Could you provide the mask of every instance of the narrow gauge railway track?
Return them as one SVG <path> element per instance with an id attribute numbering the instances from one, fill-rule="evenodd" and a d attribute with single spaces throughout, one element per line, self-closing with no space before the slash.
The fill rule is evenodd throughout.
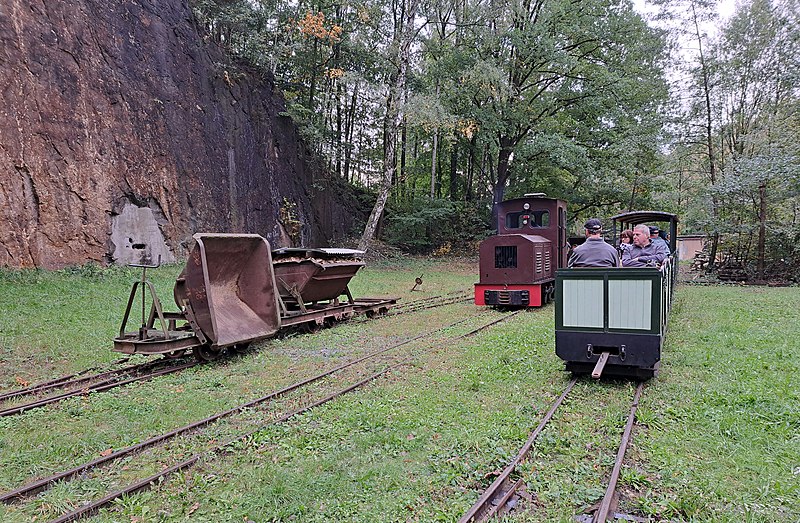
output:
<path id="1" fill-rule="evenodd" d="M 390 311 L 390 316 L 394 316 L 414 312 L 467 301 L 471 301 L 472 295 L 469 291 L 455 291 L 446 294 L 424 298 L 397 305 Z"/>
<path id="2" fill-rule="evenodd" d="M 38 396 L 48 391 L 59 389 L 72 389 L 64 393 L 11 406 L 0 407 L 0 417 L 16 415 L 33 409 L 92 392 L 101 392 L 134 382 L 147 380 L 155 377 L 180 371 L 194 366 L 199 363 L 183 364 L 149 373 L 150 369 L 160 367 L 168 358 L 157 360 L 114 370 L 105 371 L 92 375 L 85 374 L 97 370 L 97 367 L 89 368 L 74 374 L 64 376 L 38 384 L 0 394 L 0 404 L 8 404 L 26 397 Z M 471 295 L 465 291 L 455 291 L 455 292 L 413 301 L 396 307 L 390 314 L 392 316 L 445 306 L 465 300 Z M 113 365 L 126 363 L 130 358 L 123 358 L 112 363 Z M 91 382 L 96 382 L 90 385 L 85 385 Z"/>
<path id="3" fill-rule="evenodd" d="M 63 376 L 44 382 L 0 394 L 0 401 L 7 401 L 16 398 L 26 396 L 43 392 L 50 389 L 64 387 L 67 382 L 75 383 L 83 376 L 91 372 L 99 370 L 99 367 L 91 367 L 73 374 Z M 112 366 L 127 363 L 131 358 L 124 357 L 111 363 L 109 366 Z"/>
<path id="4" fill-rule="evenodd" d="M 37 396 L 42 393 L 56 389 L 70 389 L 65 392 L 0 409 L 0 417 L 10 416 L 20 414 L 36 408 L 58 402 L 68 398 L 84 395 L 93 392 L 102 392 L 135 382 L 149 380 L 156 377 L 178 372 L 196 366 L 200 362 L 178 363 L 169 363 L 165 368 L 165 362 L 171 360 L 164 358 L 114 370 L 106 371 L 94 375 L 86 376 L 81 373 L 57 379 L 46 383 L 5 394 L 0 401 L 7 404 L 28 396 Z"/>
<path id="5" fill-rule="evenodd" d="M 557 398 L 516 456 L 479 498 L 477 502 L 459 519 L 459 523 L 478 523 L 511 512 L 519 497 L 518 492 L 523 483 L 522 478 L 513 478 L 516 467 L 526 459 L 536 440 L 574 386 L 578 378 L 572 378 L 561 395 Z M 645 382 L 640 382 L 636 389 L 627 421 L 606 490 L 605 494 L 594 515 L 582 515 L 576 519 L 582 523 L 605 523 L 612 514 L 612 520 L 622 519 L 628 521 L 646 521 L 631 515 L 613 513 L 617 501 L 616 487 L 627 447 L 629 443 L 636 412 Z"/>
<path id="6" fill-rule="evenodd" d="M 186 434 L 208 426 L 221 419 L 271 401 L 355 365 L 372 359 L 415 341 L 430 337 L 435 333 L 455 326 L 479 315 L 473 315 L 430 332 L 418 335 L 399 343 L 386 347 L 303 380 L 249 402 L 131 446 L 73 468 L 30 483 L 13 491 L 0 494 L 0 501 L 8 504 L 25 498 L 47 489 L 60 481 L 67 481 L 82 476 L 90 470 L 165 442 L 179 435 Z M 203 458 L 216 454 L 228 452 L 231 445 L 244 440 L 268 426 L 283 422 L 363 386 L 395 369 L 413 362 L 416 356 L 386 364 L 383 369 L 358 380 L 349 386 L 327 395 L 320 399 L 312 400 L 304 406 L 262 422 L 255 428 L 232 438 L 208 450 L 199 452 L 176 464 L 165 468 L 158 473 L 136 482 L 122 489 L 110 493 L 102 498 L 55 519 L 50 523 L 61 523 L 78 520 L 93 515 L 119 498 L 148 488 L 152 484 L 174 473 L 191 467 Z M 454 339 L 465 338 L 517 315 L 522 311 L 517 311 L 486 323 Z M 432 342 L 427 348 L 438 346 Z"/>

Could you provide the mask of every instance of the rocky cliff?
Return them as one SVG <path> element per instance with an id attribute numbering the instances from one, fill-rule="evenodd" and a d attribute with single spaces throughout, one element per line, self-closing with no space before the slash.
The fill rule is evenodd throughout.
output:
<path id="1" fill-rule="evenodd" d="M 186 0 L 77 0 L 70 2 L 4 0 L 0 8 L 0 173 L 0 266 L 55 268 L 92 261 L 168 261 L 185 254 L 194 232 L 251 232 L 265 236 L 274 245 L 325 245 L 330 238 L 351 232 L 354 216 L 347 197 L 315 165 L 290 119 L 281 115 L 284 105 L 271 80 L 230 64 L 230 59 L 201 35 Z"/>

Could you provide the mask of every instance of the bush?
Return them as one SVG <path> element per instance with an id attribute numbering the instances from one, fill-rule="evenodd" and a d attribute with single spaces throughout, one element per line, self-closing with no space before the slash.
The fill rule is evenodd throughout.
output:
<path id="1" fill-rule="evenodd" d="M 455 250 L 464 249 L 469 250 L 468 244 L 486 237 L 489 233 L 490 212 L 477 202 L 455 202 L 445 199 L 418 198 L 402 208 L 393 210 L 387 214 L 384 240 L 405 250 L 416 253 L 427 252 L 439 249 L 448 244 Z"/>

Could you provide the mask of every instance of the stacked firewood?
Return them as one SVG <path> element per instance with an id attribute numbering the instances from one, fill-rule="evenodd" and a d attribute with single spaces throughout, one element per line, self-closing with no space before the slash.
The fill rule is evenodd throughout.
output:
<path id="1" fill-rule="evenodd" d="M 695 253 L 690 270 L 695 271 L 702 271 L 707 269 L 710 258 L 710 254 L 704 250 L 695 251 Z"/>

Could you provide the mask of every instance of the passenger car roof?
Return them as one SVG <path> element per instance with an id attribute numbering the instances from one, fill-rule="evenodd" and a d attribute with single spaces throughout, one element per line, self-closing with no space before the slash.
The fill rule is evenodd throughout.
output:
<path id="1" fill-rule="evenodd" d="M 679 217 L 675 214 L 659 211 L 631 211 L 629 212 L 621 213 L 610 218 L 613 220 L 619 222 L 624 222 L 630 224 L 639 224 L 657 221 L 677 222 Z"/>

